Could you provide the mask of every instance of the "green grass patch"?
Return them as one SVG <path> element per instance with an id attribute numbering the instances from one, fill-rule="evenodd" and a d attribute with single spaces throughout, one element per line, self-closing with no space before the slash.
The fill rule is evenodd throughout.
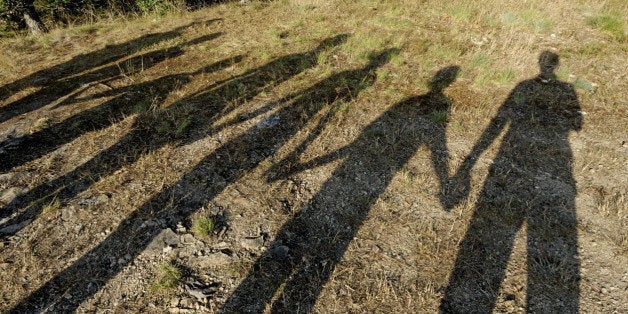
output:
<path id="1" fill-rule="evenodd" d="M 514 82 L 515 78 L 515 71 L 512 69 L 508 68 L 498 73 L 495 78 L 496 82 L 501 85 L 508 85 Z"/>
<path id="2" fill-rule="evenodd" d="M 574 81 L 574 83 L 573 84 L 575 88 L 580 89 L 586 91 L 590 91 L 594 89 L 595 87 L 593 83 L 583 78 L 579 77 Z"/>
<path id="3" fill-rule="evenodd" d="M 588 24 L 592 27 L 599 30 L 606 32 L 612 39 L 617 40 L 622 42 L 626 40 L 626 35 L 624 31 L 624 27 L 623 22 L 618 16 L 612 15 L 602 15 L 593 17 L 588 20 Z"/>
<path id="4" fill-rule="evenodd" d="M 178 137 L 179 137 L 185 134 L 190 128 L 192 124 L 192 120 L 190 118 L 186 118 L 178 124 L 174 135 Z"/>
<path id="5" fill-rule="evenodd" d="M 507 26 L 516 27 L 524 27 L 536 32 L 549 32 L 553 25 L 553 21 L 547 16 L 545 16 L 543 12 L 536 10 L 532 9 L 528 9 L 520 12 L 507 12 L 502 15 L 502 23 Z"/>
<path id="6" fill-rule="evenodd" d="M 435 111 L 430 114 L 430 119 L 435 122 L 440 124 L 444 124 L 448 122 L 449 119 L 449 115 L 447 111 Z"/>
<path id="7" fill-rule="evenodd" d="M 59 212 L 59 211 L 61 207 L 61 202 L 57 199 L 55 198 L 49 203 L 44 206 L 43 205 L 42 212 L 45 215 L 53 215 Z"/>
<path id="8" fill-rule="evenodd" d="M 49 117 L 45 117 L 38 119 L 33 125 L 33 131 L 37 132 L 49 127 L 53 124 L 54 120 L 53 118 Z"/>
<path id="9" fill-rule="evenodd" d="M 191 231 L 197 236 L 202 237 L 209 237 L 213 232 L 215 228 L 215 223 L 212 217 L 203 216 L 197 218 L 192 221 Z"/>
<path id="10" fill-rule="evenodd" d="M 465 22 L 468 22 L 478 14 L 478 10 L 474 8 L 467 7 L 462 5 L 455 5 L 455 6 L 448 9 L 447 12 L 453 17 L 457 20 Z"/>
<path id="11" fill-rule="evenodd" d="M 183 275 L 181 269 L 176 265 L 172 263 L 160 263 L 157 272 L 156 277 L 151 286 L 154 290 L 170 290 L 176 288 L 180 283 L 182 279 Z"/>
<path id="12" fill-rule="evenodd" d="M 485 69 L 489 67 L 493 64 L 493 61 L 491 57 L 487 55 L 483 54 L 477 54 L 469 61 L 469 66 L 479 68 L 483 68 Z"/>
<path id="13" fill-rule="evenodd" d="M 133 110 L 136 113 L 141 113 L 149 110 L 151 106 L 151 102 L 146 100 L 138 102 L 134 105 Z"/>

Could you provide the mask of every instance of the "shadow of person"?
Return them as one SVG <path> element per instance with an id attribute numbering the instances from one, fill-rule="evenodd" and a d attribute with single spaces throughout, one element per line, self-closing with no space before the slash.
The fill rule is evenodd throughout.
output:
<path id="1" fill-rule="evenodd" d="M 572 85 L 557 80 L 554 71 L 559 66 L 559 59 L 556 54 L 546 51 L 540 54 L 539 63 L 541 72 L 537 77 L 518 83 L 483 133 L 454 177 L 459 182 L 468 181 L 471 168 L 479 157 L 505 128 L 507 129 L 498 152 L 490 168 L 465 237 L 461 243 L 453 271 L 440 306 L 441 313 L 491 312 L 496 305 L 501 284 L 504 279 L 506 266 L 511 254 L 516 234 L 527 222 L 527 283 L 526 304 L 528 312 L 578 313 L 579 285 L 579 266 L 575 204 L 576 186 L 572 171 L 572 154 L 568 140 L 569 131 L 581 129 L 582 120 L 576 93 Z"/>
<path id="2" fill-rule="evenodd" d="M 176 38 L 182 35 L 184 30 L 198 23 L 194 22 L 167 32 L 148 34 L 120 44 L 108 45 L 102 49 L 85 54 L 80 54 L 65 62 L 36 72 L 10 83 L 0 86 L 0 103 L 15 93 L 33 87 L 40 87 L 40 89 L 22 98 L 0 106 L 0 124 L 19 115 L 33 111 L 50 104 L 76 90 L 78 86 L 96 82 L 101 82 L 116 77 L 121 74 L 119 65 L 113 65 L 102 68 L 98 67 L 114 62 L 118 62 L 135 53 L 147 47 Z M 218 20 L 209 20 L 208 23 Z"/>
<path id="3" fill-rule="evenodd" d="M 56 149 L 60 146 L 81 136 L 86 132 L 99 130 L 107 127 L 134 113 L 137 109 L 135 105 L 150 98 L 160 100 L 170 93 L 170 88 L 177 82 L 185 83 L 187 77 L 197 73 L 189 73 L 162 77 L 156 80 L 129 85 L 111 90 L 101 94 L 90 96 L 94 98 L 102 96 L 115 96 L 114 98 L 78 113 L 64 120 L 35 132 L 19 137 L 12 138 L 0 143 L 0 158 L 4 159 L 0 167 L 0 173 L 4 172 L 45 155 Z M 128 59 L 126 63 L 129 67 L 146 68 L 155 66 L 166 60 L 175 58 L 183 55 L 183 48 L 217 38 L 221 34 L 216 33 L 200 37 L 176 47 L 157 50 Z M 76 102 L 76 94 L 60 102 L 57 106 L 65 105 Z M 103 69 L 103 73 L 114 70 L 118 66 L 110 66 Z M 5 150 L 1 148 L 7 146 L 11 148 Z"/>
<path id="4" fill-rule="evenodd" d="M 13 215 L 10 219 L 0 225 L 0 235 L 14 233 L 21 229 L 16 227 L 37 216 L 43 208 L 41 204 L 27 205 L 43 197 L 56 199 L 63 204 L 79 193 L 85 190 L 91 185 L 93 178 L 99 178 L 109 175 L 124 166 L 135 162 L 142 156 L 167 144 L 176 142 L 180 145 L 191 143 L 207 135 L 207 132 L 217 132 L 216 128 L 212 127 L 213 122 L 235 109 L 235 105 L 228 105 L 226 99 L 233 103 L 245 103 L 256 95 L 271 88 L 316 65 L 316 56 L 324 50 L 344 43 L 349 36 L 344 33 L 322 40 L 318 46 L 308 51 L 290 54 L 277 58 L 264 65 L 227 80 L 215 83 L 198 92 L 154 113 L 141 114 L 136 120 L 131 131 L 123 136 L 117 143 L 106 149 L 72 171 L 53 180 L 40 185 L 17 197 L 0 210 L 0 219 Z M 189 82 L 190 77 L 203 73 L 216 71 L 231 65 L 238 57 L 223 60 L 194 72 L 163 76 L 158 79 L 116 91 L 120 96 L 106 102 L 105 108 L 128 108 L 145 99 L 149 99 L 162 102 L 170 92 L 171 87 Z M 204 117 L 200 128 L 194 128 L 193 132 L 171 136 L 158 130 L 163 126 L 174 129 L 192 117 Z M 137 90 L 153 90 L 152 94 L 148 96 L 136 93 Z M 257 111 L 247 115 L 251 118 L 264 112 Z M 10 232 L 3 232 L 8 225 Z M 269 105 L 263 108 L 267 110 L 273 106 Z M 26 210 L 18 210 L 26 205 Z M 17 158 L 24 158 L 16 154 Z"/>
<path id="5" fill-rule="evenodd" d="M 423 144 L 432 151 L 434 166 L 438 168 L 439 177 L 447 177 L 446 152 L 444 126 L 432 121 L 434 112 L 448 112 L 451 101 L 442 91 L 453 82 L 459 70 L 455 65 L 439 70 L 430 83 L 431 90 L 427 94 L 406 99 L 394 105 L 366 128 L 353 143 L 330 154 L 299 165 L 290 165 L 283 177 L 342 158 L 343 162 L 339 165 L 312 200 L 282 226 L 269 248 L 257 259 L 250 272 L 226 302 L 223 312 L 262 312 L 267 305 L 272 305 L 272 312 L 310 312 L 324 285 L 367 216 L 370 208 L 394 177 Z"/>
<path id="6" fill-rule="evenodd" d="M 324 79 L 306 90 L 295 92 L 278 105 L 273 115 L 279 123 L 265 127 L 253 126 L 234 138 L 226 142 L 206 156 L 178 181 L 166 187 L 133 212 L 121 222 L 116 229 L 101 242 L 54 276 L 13 307 L 9 312 L 24 313 L 37 312 L 43 309 L 53 312 L 73 312 L 85 300 L 95 293 L 98 289 L 90 289 L 90 282 L 99 282 L 103 285 L 130 264 L 164 228 L 164 225 L 146 224 L 147 221 L 164 220 L 170 228 L 176 226 L 178 222 L 186 221 L 196 210 L 209 202 L 225 188 L 254 169 L 278 147 L 282 145 L 307 124 L 311 118 L 336 99 L 348 101 L 364 89 L 372 85 L 376 79 L 375 70 L 388 60 L 392 50 L 384 50 L 372 56 L 371 61 L 363 68 L 339 72 Z M 104 256 L 112 256 L 113 259 L 123 261 L 113 265 Z M 340 44 L 335 40 L 326 40 L 321 45 Z M 71 299 L 62 297 L 71 294 Z M 334 39 L 347 38 L 343 36 Z"/>

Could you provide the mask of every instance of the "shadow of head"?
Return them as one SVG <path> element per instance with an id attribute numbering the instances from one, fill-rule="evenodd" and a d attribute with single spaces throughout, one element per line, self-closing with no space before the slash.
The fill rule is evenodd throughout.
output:
<path id="1" fill-rule="evenodd" d="M 548 81 L 556 78 L 554 71 L 558 68 L 559 64 L 559 56 L 552 52 L 546 50 L 542 52 L 539 56 L 539 60 L 538 61 L 540 69 L 540 73 L 539 76 L 545 84 Z"/>
<path id="2" fill-rule="evenodd" d="M 452 84 L 456 79 L 460 71 L 460 66 L 448 66 L 438 71 L 433 77 L 429 83 L 429 87 L 432 91 L 437 92 L 441 92 L 445 88 Z"/>
<path id="3" fill-rule="evenodd" d="M 335 46 L 338 46 L 346 42 L 350 35 L 348 34 L 341 34 L 325 39 L 313 50 L 316 52 L 320 52 Z"/>

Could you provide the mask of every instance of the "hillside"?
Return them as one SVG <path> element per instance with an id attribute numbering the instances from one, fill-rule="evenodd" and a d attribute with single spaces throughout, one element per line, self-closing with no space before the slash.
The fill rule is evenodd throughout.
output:
<path id="1" fill-rule="evenodd" d="M 196 11 L 134 18 L 112 18 L 55 30 L 41 37 L 0 38 L 0 229 L 0 312 L 129 312 L 180 313 L 217 312 L 423 313 L 492 312 L 628 313 L 628 130 L 627 27 L 628 6 L 622 1 L 531 1 L 521 2 L 285 0 L 220 4 Z"/>

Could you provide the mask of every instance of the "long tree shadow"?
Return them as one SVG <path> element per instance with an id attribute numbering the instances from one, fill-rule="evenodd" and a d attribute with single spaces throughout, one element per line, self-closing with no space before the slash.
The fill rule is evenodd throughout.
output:
<path id="1" fill-rule="evenodd" d="M 218 131 L 210 127 L 215 121 L 229 113 L 236 106 L 227 106 L 227 98 L 233 103 L 242 103 L 248 101 L 261 92 L 269 89 L 316 64 L 316 56 L 324 50 L 342 44 L 348 36 L 343 34 L 323 40 L 314 50 L 301 53 L 290 54 L 276 59 L 260 67 L 246 72 L 236 77 L 223 82 L 218 82 L 195 94 L 154 113 L 150 112 L 138 117 L 131 132 L 127 134 L 114 145 L 98 154 L 90 160 L 69 173 L 46 183 L 42 184 L 19 196 L 3 208 L 0 217 L 14 216 L 0 226 L 0 233 L 5 226 L 11 226 L 10 233 L 15 233 L 25 226 L 24 222 L 37 216 L 41 211 L 45 203 L 37 200 L 54 199 L 63 203 L 85 190 L 97 179 L 111 174 L 122 167 L 134 163 L 142 156 L 169 143 L 176 142 L 181 146 L 206 136 L 207 132 Z M 200 73 L 217 70 L 230 65 L 240 57 L 227 59 L 193 73 L 186 73 L 162 77 L 143 86 L 156 88 L 160 93 L 156 95 L 151 95 L 152 99 L 164 99 L 169 92 L 169 87 L 187 81 L 189 77 Z M 174 132 L 162 132 L 162 129 L 176 130 L 182 124 L 194 124 L 193 117 L 203 117 L 202 121 L 195 122 L 199 126 L 193 132 L 189 131 L 181 134 Z M 129 103 L 124 95 L 113 100 L 115 106 L 133 106 L 135 102 Z M 130 90 L 137 90 L 137 85 Z M 259 111 L 252 114 L 260 114 Z"/>
<path id="2" fill-rule="evenodd" d="M 576 184 L 572 172 L 572 153 L 568 139 L 570 131 L 581 129 L 582 120 L 577 96 L 572 85 L 557 80 L 554 71 L 559 62 L 557 54 L 546 51 L 540 55 L 539 62 L 541 73 L 535 78 L 523 81 L 514 88 L 457 172 L 453 180 L 462 185 L 468 185 L 470 171 L 479 157 L 506 127 L 507 129 L 498 153 L 490 168 L 465 237 L 461 243 L 453 271 L 440 306 L 441 313 L 492 312 L 499 296 L 500 286 L 505 276 L 506 266 L 512 252 L 516 234 L 527 222 L 527 313 L 578 313 L 580 279 L 575 206 Z M 450 199 L 445 206 L 449 208 L 460 199 Z"/>
<path id="3" fill-rule="evenodd" d="M 386 50 L 373 56 L 370 63 L 361 69 L 346 71 L 335 74 L 307 89 L 285 98 L 286 104 L 278 109 L 274 116 L 281 122 L 265 128 L 254 127 L 223 145 L 200 161 L 191 172 L 183 176 L 181 180 L 166 188 L 148 201 L 122 222 L 117 229 L 97 246 L 88 252 L 17 305 L 12 311 L 18 313 L 36 311 L 46 307 L 51 311 L 73 311 L 83 301 L 95 292 L 87 288 L 91 281 L 105 282 L 117 274 L 141 252 L 162 229 L 158 226 L 141 224 L 147 220 L 157 218 L 163 219 L 173 226 L 178 222 L 186 220 L 194 211 L 216 196 L 229 184 L 234 182 L 253 169 L 276 149 L 290 139 L 299 129 L 303 128 L 312 116 L 324 109 L 326 105 L 336 100 L 349 100 L 375 81 L 375 69 L 387 61 L 391 50 Z M 101 257 L 107 254 L 115 257 L 132 256 L 127 261 L 113 267 Z M 59 298 L 64 294 L 71 294 L 73 298 Z M 172 200 L 172 207 L 163 207 Z"/>
<path id="4" fill-rule="evenodd" d="M 170 89 L 178 82 L 183 82 L 188 79 L 185 73 L 178 75 L 162 77 L 154 81 L 130 85 L 112 90 L 95 96 L 117 96 L 112 99 L 77 114 L 51 126 L 30 134 L 15 138 L 11 138 L 0 144 L 0 147 L 11 147 L 0 152 L 3 162 L 0 166 L 0 172 L 6 171 L 47 154 L 60 146 L 81 136 L 86 132 L 103 129 L 143 108 L 141 104 L 163 99 L 170 93 Z M 170 58 L 174 58 L 183 54 L 182 47 L 193 45 L 216 38 L 221 34 L 217 33 L 195 39 L 180 46 L 153 51 L 130 59 L 125 62 L 129 68 L 148 68 Z M 64 100 L 59 105 L 69 104 L 77 101 L 74 96 Z M 115 65 L 104 69 L 104 72 L 112 70 Z"/>
<path id="5" fill-rule="evenodd" d="M 41 87 L 41 89 L 13 102 L 0 106 L 0 123 L 22 114 L 41 108 L 67 95 L 81 86 L 96 82 L 106 82 L 106 80 L 115 78 L 121 75 L 129 75 L 131 72 L 142 68 L 129 69 L 129 73 L 121 73 L 121 68 L 116 64 L 99 69 L 95 69 L 115 61 L 120 61 L 133 54 L 145 48 L 180 36 L 185 29 L 197 24 L 196 22 L 175 29 L 171 31 L 145 35 L 127 42 L 115 45 L 108 45 L 103 49 L 85 54 L 81 54 L 63 63 L 36 72 L 18 80 L 0 87 L 0 101 L 4 100 L 13 94 L 31 87 Z M 216 20 L 211 20 L 205 23 L 210 23 Z"/>
<path id="6" fill-rule="evenodd" d="M 269 304 L 274 312 L 310 312 L 324 285 L 367 216 L 370 208 L 395 176 L 423 144 L 431 151 L 433 164 L 441 181 L 447 179 L 447 150 L 445 142 L 445 126 L 432 120 L 434 112 L 448 112 L 451 101 L 442 91 L 453 82 L 459 70 L 457 66 L 449 66 L 439 71 L 430 82 L 431 89 L 427 94 L 409 98 L 396 104 L 369 125 L 353 143 L 331 154 L 314 159 L 301 165 L 290 165 L 285 175 L 327 163 L 336 159 L 344 159 L 310 202 L 282 226 L 272 244 L 259 258 L 248 275 L 226 302 L 223 312 L 262 312 Z"/>

